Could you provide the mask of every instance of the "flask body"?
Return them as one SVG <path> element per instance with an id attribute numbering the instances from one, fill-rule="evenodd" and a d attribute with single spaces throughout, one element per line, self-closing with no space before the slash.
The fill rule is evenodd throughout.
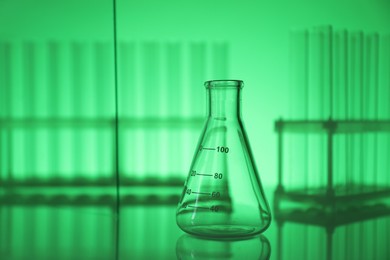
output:
<path id="1" fill-rule="evenodd" d="M 184 231 L 193 235 L 222 238 L 253 236 L 262 232 L 270 225 L 271 217 L 269 208 L 253 158 L 240 113 L 240 94 L 242 86 L 242 81 L 212 81 L 206 83 L 208 95 L 208 118 L 201 134 L 177 210 L 176 217 L 178 226 Z"/>

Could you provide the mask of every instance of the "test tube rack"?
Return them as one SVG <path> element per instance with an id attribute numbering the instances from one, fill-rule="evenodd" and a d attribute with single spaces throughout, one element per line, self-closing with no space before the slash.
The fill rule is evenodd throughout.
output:
<path id="1" fill-rule="evenodd" d="M 390 214 L 390 185 L 385 183 L 384 185 L 369 185 L 362 183 L 354 183 L 342 186 L 338 185 L 334 185 L 334 140 L 336 135 L 349 135 L 367 133 L 390 133 L 390 120 L 334 120 L 330 118 L 327 120 L 286 120 L 280 119 L 275 122 L 275 130 L 278 137 L 278 184 L 275 192 L 274 201 L 274 213 L 277 221 L 290 221 L 316 225 L 321 226 L 336 226 Z M 284 182 L 284 175 L 283 140 L 286 134 L 322 134 L 326 135 L 326 182 L 325 187 L 312 188 L 306 187 L 289 189 Z M 291 207 L 282 207 L 287 203 Z"/>

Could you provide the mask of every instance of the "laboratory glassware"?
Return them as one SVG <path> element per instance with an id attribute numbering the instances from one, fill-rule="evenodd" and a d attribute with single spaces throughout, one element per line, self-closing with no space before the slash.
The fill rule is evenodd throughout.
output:
<path id="1" fill-rule="evenodd" d="M 207 97 L 207 103 L 208 117 L 204 128 L 199 140 L 184 188 L 177 208 L 176 219 L 178 226 L 187 233 L 194 235 L 217 238 L 232 238 L 253 236 L 266 230 L 270 224 L 271 218 L 270 211 L 255 164 L 241 117 L 241 90 L 243 86 L 243 81 L 237 80 L 214 80 L 205 82 Z"/>

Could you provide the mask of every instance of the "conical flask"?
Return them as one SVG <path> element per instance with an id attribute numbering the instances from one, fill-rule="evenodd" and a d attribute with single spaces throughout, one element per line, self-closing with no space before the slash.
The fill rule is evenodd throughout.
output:
<path id="1" fill-rule="evenodd" d="M 237 80 L 215 80 L 205 82 L 207 94 L 208 116 L 205 126 L 199 140 L 184 188 L 177 208 L 176 217 L 177 224 L 183 231 L 194 235 L 218 238 L 229 238 L 253 236 L 266 230 L 270 224 L 271 218 L 270 211 L 253 158 L 241 118 L 241 90 L 244 82 Z"/>

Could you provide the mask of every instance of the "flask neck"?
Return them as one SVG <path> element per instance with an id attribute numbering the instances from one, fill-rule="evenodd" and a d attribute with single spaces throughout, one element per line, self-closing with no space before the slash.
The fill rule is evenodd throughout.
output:
<path id="1" fill-rule="evenodd" d="M 230 119 L 240 119 L 241 115 L 241 89 L 238 87 L 220 87 L 216 88 L 207 88 L 208 116 L 212 118 L 225 119 L 223 120 Z"/>

